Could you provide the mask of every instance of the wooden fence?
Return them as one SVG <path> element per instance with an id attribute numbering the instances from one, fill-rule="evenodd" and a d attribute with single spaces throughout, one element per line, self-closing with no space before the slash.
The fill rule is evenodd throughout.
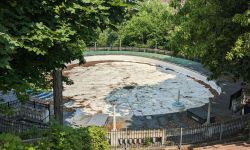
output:
<path id="1" fill-rule="evenodd" d="M 228 121 L 220 123 L 216 123 L 194 127 L 188 128 L 168 128 L 164 129 L 146 130 L 138 130 L 118 129 L 115 131 L 110 131 L 107 136 L 109 143 L 114 147 L 140 147 L 144 145 L 159 146 L 171 145 L 171 144 L 175 145 L 190 144 L 197 144 L 207 142 L 216 141 L 220 141 L 231 136 L 234 136 L 241 132 L 245 128 L 246 128 L 249 122 L 250 115 L 247 115 Z"/>

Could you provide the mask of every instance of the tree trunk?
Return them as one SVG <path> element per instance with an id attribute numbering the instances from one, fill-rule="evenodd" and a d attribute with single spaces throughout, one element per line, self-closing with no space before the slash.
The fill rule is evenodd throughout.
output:
<path id="1" fill-rule="evenodd" d="M 62 70 L 54 70 L 53 73 L 53 90 L 54 106 L 54 115 L 56 120 L 59 124 L 63 125 L 63 103 L 62 88 L 63 88 L 62 85 Z"/>

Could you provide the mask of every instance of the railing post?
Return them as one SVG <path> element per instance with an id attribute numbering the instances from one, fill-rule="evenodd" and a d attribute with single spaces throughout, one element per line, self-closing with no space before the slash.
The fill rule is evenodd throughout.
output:
<path id="1" fill-rule="evenodd" d="M 116 131 L 116 104 L 114 103 L 112 103 L 113 111 L 113 129 L 111 130 Z"/>
<path id="2" fill-rule="evenodd" d="M 112 148 L 113 147 L 116 149 L 119 144 L 119 141 L 118 140 L 120 136 L 119 135 L 121 131 L 122 130 L 114 130 L 116 131 L 112 130 L 110 132 L 110 140 L 111 144 L 110 142 Z"/>
<path id="3" fill-rule="evenodd" d="M 119 49 L 121 52 L 121 39 L 119 39 Z"/>
<path id="4" fill-rule="evenodd" d="M 208 109 L 207 113 L 207 117 L 206 124 L 210 124 L 210 120 L 211 110 L 211 103 L 212 99 L 210 98 L 209 97 Z"/>
<path id="5" fill-rule="evenodd" d="M 49 115 L 49 121 L 51 118 L 51 111 L 50 106 L 51 108 L 50 102 L 48 106 L 49 108 L 48 107 Z"/>
<path id="6" fill-rule="evenodd" d="M 182 129 L 181 127 L 180 138 L 179 149 L 181 150 L 182 142 L 182 137 L 183 131 L 182 133 Z"/>
<path id="7" fill-rule="evenodd" d="M 166 134 L 165 129 L 163 129 L 162 132 L 162 137 L 161 142 L 163 146 L 165 143 L 165 132 Z"/>
<path id="8" fill-rule="evenodd" d="M 36 108 L 35 104 L 36 105 L 34 100 L 33 102 L 33 108 Z"/>
<path id="9" fill-rule="evenodd" d="M 222 140 L 223 130 L 223 124 L 221 124 L 220 127 L 220 142 Z"/>

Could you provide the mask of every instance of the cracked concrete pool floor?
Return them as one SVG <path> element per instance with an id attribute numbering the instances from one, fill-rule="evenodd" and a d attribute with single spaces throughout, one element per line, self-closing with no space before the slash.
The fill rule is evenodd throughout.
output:
<path id="1" fill-rule="evenodd" d="M 131 128 L 135 129 L 148 128 L 163 128 L 182 127 L 186 127 L 196 125 L 197 123 L 192 120 L 188 119 L 186 116 L 186 111 L 181 111 L 183 112 L 171 112 L 160 114 L 147 114 L 152 116 L 152 118 L 148 119 L 144 116 L 136 114 L 132 115 L 124 114 L 126 115 L 122 114 L 120 115 L 124 117 L 118 117 L 117 122 L 118 120 L 118 126 L 120 126 L 120 128 Z M 228 97 L 229 93 L 234 91 L 236 86 L 236 84 L 227 82 L 222 80 L 221 84 L 223 90 L 221 94 L 214 99 L 214 103 L 212 105 L 212 112 L 217 113 L 218 113 L 217 118 L 217 120 L 229 118 L 231 117 L 231 112 L 227 109 L 228 105 L 223 106 L 221 103 L 227 104 L 228 102 Z M 112 117 L 109 117 L 107 127 L 110 128 L 112 121 Z M 111 113 L 111 109 L 109 109 L 108 113 L 110 114 Z M 111 63 L 115 64 L 115 62 L 110 61 L 109 64 Z M 145 63 L 143 67 L 144 67 L 149 64 Z M 200 106 L 205 108 L 207 106 Z M 109 71 L 111 72 L 114 73 L 114 69 L 113 71 Z M 93 65 L 97 65 L 99 63 L 97 63 Z M 94 72 L 99 70 L 95 70 L 92 72 Z M 68 71 L 67 74 L 71 74 Z M 135 78 L 136 81 L 139 78 Z M 105 105 L 101 105 L 102 108 Z M 77 108 L 77 106 L 74 106 L 74 108 Z M 223 113 L 221 113 L 222 111 L 222 107 L 223 109 Z M 80 69 L 82 68 L 78 68 L 78 70 Z M 78 106 L 80 109 L 79 104 Z M 80 76 L 80 74 L 77 75 Z M 123 86 L 126 84 L 122 85 Z M 224 117 L 227 116 L 226 118 Z"/>

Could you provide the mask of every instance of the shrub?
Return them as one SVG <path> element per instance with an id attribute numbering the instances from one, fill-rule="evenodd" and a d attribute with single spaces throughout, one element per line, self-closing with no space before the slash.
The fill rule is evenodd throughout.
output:
<path id="1" fill-rule="evenodd" d="M 174 143 L 173 141 L 168 141 L 167 139 L 166 144 L 167 146 L 171 146 L 175 144 Z"/>
<path id="2" fill-rule="evenodd" d="M 109 149 L 109 145 L 106 140 L 106 132 L 103 128 L 97 127 L 77 128 L 76 129 L 69 127 L 65 127 L 58 125 L 53 125 L 48 131 L 46 138 L 38 143 L 38 149 L 45 150 L 51 150 L 49 149 L 58 150 L 107 150 Z"/>
<path id="3" fill-rule="evenodd" d="M 145 146 L 149 146 L 151 141 L 152 140 L 148 137 L 146 137 L 145 139 L 144 137 L 143 144 Z"/>
<path id="4" fill-rule="evenodd" d="M 17 136 L 7 133 L 7 135 L 5 132 L 4 134 L 0 134 L 0 149 L 3 150 L 35 150 L 34 147 L 23 144 L 20 138 Z"/>
<path id="5" fill-rule="evenodd" d="M 33 147 L 23 143 L 20 137 L 15 135 L 9 134 L 0 134 L 0 149 L 3 150 L 109 150 L 110 148 L 108 143 L 106 139 L 106 132 L 104 128 L 98 127 L 76 128 L 62 126 L 57 124 L 53 124 L 44 134 L 44 139 L 40 140 L 35 143 L 33 143 Z M 32 136 L 33 134 L 33 129 L 32 131 Z"/>

